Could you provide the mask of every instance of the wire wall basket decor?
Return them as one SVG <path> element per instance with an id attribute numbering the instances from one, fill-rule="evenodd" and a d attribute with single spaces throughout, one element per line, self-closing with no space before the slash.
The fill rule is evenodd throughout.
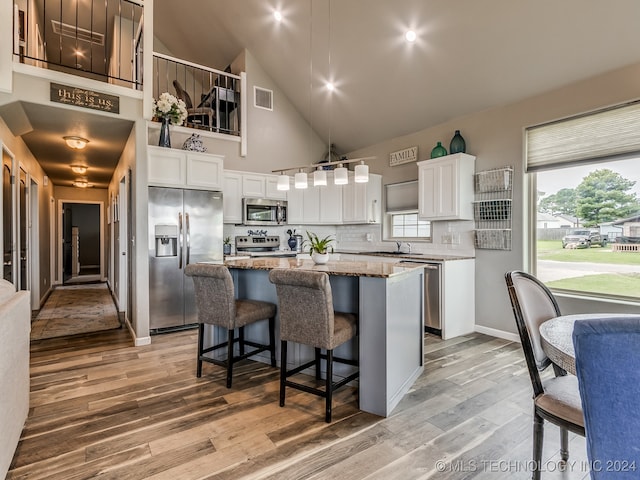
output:
<path id="1" fill-rule="evenodd" d="M 511 250 L 512 207 L 513 167 L 502 167 L 495 169 L 479 172 L 474 175 L 474 183 L 476 199 L 474 203 L 474 218 L 476 223 L 475 238 L 475 247 L 483 249 Z"/>

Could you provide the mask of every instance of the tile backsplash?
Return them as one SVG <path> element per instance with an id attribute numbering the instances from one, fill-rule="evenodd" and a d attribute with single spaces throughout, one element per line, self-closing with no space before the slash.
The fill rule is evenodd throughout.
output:
<path id="1" fill-rule="evenodd" d="M 306 239 L 306 231 L 312 232 L 321 237 L 332 235 L 337 239 L 334 246 L 336 250 L 351 251 L 385 250 L 391 251 L 396 249 L 395 241 L 382 241 L 382 225 L 340 225 L 336 226 L 328 225 L 285 225 L 287 226 L 260 227 L 260 230 L 266 230 L 269 235 L 279 235 L 281 240 L 280 250 L 289 250 L 287 243 L 288 236 L 286 231 L 290 229 L 301 235 Z M 412 252 L 473 255 L 475 250 L 473 233 L 474 221 L 444 221 L 442 222 L 432 222 L 432 242 L 426 242 L 417 240 L 410 242 Z M 235 248 L 234 237 L 240 235 L 248 235 L 249 230 L 256 230 L 256 228 L 248 226 L 224 224 L 224 237 L 231 237 L 233 252 Z M 403 252 L 408 248 L 405 243 L 402 247 Z"/>

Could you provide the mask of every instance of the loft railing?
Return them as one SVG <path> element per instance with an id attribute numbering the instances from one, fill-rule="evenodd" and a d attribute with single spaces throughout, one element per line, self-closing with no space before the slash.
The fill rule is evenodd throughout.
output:
<path id="1" fill-rule="evenodd" d="M 204 129 L 214 132 L 240 136 L 241 88 L 241 76 L 185 61 L 169 56 L 153 52 L 153 97 L 157 98 L 164 92 L 169 92 L 186 102 L 188 115 L 185 125 L 193 128 Z"/>
<path id="2" fill-rule="evenodd" d="M 36 2 L 29 0 L 14 0 L 14 32 L 13 51 L 16 60 L 23 63 L 138 89 L 142 88 L 142 32 L 143 4 L 141 0 L 85 0 L 81 1 L 43 0 Z"/>

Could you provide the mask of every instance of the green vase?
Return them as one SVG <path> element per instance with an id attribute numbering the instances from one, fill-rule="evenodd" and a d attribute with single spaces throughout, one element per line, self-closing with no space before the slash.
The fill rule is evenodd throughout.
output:
<path id="1" fill-rule="evenodd" d="M 432 149 L 430 158 L 435 158 L 445 156 L 447 155 L 447 150 L 441 144 L 441 142 L 437 142 L 437 145 Z"/>
<path id="2" fill-rule="evenodd" d="M 454 135 L 451 141 L 449 150 L 451 154 L 460 153 L 466 153 L 466 144 L 464 139 L 461 135 L 459 130 L 456 130 Z"/>

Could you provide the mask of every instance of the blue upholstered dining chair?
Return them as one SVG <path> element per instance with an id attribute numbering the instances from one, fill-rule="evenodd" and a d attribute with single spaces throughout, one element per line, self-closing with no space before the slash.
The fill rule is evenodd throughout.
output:
<path id="1" fill-rule="evenodd" d="M 576 370 L 583 409 L 586 434 L 587 450 L 593 480 L 611 479 L 640 479 L 640 315 L 628 316 L 609 315 L 604 318 L 575 321 L 573 336 L 576 359 Z"/>

